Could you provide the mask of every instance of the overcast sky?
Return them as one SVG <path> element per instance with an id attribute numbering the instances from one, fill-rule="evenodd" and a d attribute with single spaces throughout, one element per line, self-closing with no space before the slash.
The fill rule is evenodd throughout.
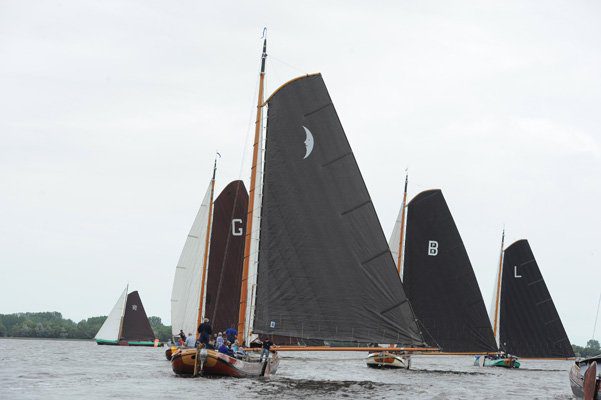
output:
<path id="1" fill-rule="evenodd" d="M 222 154 L 218 172 L 217 191 L 239 176 L 248 181 L 250 150 L 262 27 L 268 26 L 267 94 L 292 77 L 309 72 L 322 72 L 388 237 L 401 201 L 404 168 L 410 171 L 410 197 L 426 189 L 441 187 L 458 225 L 488 306 L 498 258 L 502 225 L 506 225 L 507 242 L 528 238 L 571 341 L 583 345 L 592 333 L 601 277 L 599 242 L 601 191 L 601 5 L 595 1 L 494 2 L 399 1 L 381 2 L 307 2 L 259 1 L 230 3 L 191 1 L 6 1 L 0 1 L 0 313 L 56 310 L 75 320 L 108 313 L 127 282 L 140 293 L 148 314 L 170 320 L 170 293 L 176 262 L 209 180 L 215 149 Z"/>

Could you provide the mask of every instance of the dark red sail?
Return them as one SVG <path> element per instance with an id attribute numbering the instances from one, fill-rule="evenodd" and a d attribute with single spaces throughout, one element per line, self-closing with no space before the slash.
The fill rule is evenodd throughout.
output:
<path id="1" fill-rule="evenodd" d="M 211 321 L 214 332 L 224 331 L 231 327 L 236 328 L 238 323 L 238 314 L 240 299 L 240 290 L 244 251 L 244 244 L 248 199 L 248 194 L 243 182 L 239 180 L 230 183 L 220 194 L 214 202 L 214 207 L 206 291 L 206 299 L 205 314 Z"/>

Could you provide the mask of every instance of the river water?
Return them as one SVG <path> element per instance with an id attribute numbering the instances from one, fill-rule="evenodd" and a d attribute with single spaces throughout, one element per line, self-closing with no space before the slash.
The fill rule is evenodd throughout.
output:
<path id="1" fill-rule="evenodd" d="M 365 367 L 365 352 L 297 352 L 281 353 L 282 359 L 277 373 L 268 379 L 200 378 L 181 378 L 173 374 L 170 364 L 164 357 L 164 349 L 112 346 L 99 346 L 90 341 L 34 340 L 0 339 L 0 399 L 114 399 L 127 398 L 198 399 L 204 397 L 211 399 L 255 398 L 270 399 L 304 398 L 309 399 L 359 398 L 422 399 L 572 399 L 567 371 L 571 368 L 571 361 L 545 361 L 523 360 L 520 370 L 508 370 L 501 368 L 481 368 L 472 366 L 473 357 L 455 356 L 413 356 L 412 370 L 376 370 Z"/>

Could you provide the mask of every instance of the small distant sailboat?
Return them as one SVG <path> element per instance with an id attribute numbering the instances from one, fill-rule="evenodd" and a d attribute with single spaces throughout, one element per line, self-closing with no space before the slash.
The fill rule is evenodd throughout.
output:
<path id="1" fill-rule="evenodd" d="M 523 239 L 515 242 L 501 253 L 495 293 L 491 316 L 494 334 L 501 352 L 497 357 L 485 357 L 484 366 L 498 366 L 518 368 L 520 363 L 516 356 L 527 358 L 547 358 L 566 359 L 575 357 L 571 345 L 537 263 L 527 240 Z M 482 366 L 482 360 L 478 359 L 474 363 Z M 502 248 L 504 240 L 503 233 Z"/>
<path id="2" fill-rule="evenodd" d="M 126 287 L 95 337 L 97 344 L 102 345 L 145 346 L 157 346 L 158 344 L 147 317 L 139 295 L 137 291 L 132 292 L 128 294 L 128 288 Z"/>
<path id="3" fill-rule="evenodd" d="M 426 341 L 436 344 L 445 353 L 467 353 L 465 354 L 496 352 L 497 348 L 486 309 L 476 277 L 460 235 L 441 190 L 428 190 L 420 193 L 411 200 L 407 206 L 407 222 L 404 228 L 407 180 L 406 176 L 403 203 L 389 243 L 407 294 L 417 318 L 423 326 L 423 331 Z"/>

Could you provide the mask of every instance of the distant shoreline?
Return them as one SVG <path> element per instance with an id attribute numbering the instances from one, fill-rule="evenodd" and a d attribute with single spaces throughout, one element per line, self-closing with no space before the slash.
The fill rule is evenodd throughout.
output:
<path id="1" fill-rule="evenodd" d="M 0 340 L 5 339 L 29 340 L 33 340 L 37 341 L 41 340 L 52 341 L 85 341 L 92 342 L 96 340 L 94 339 L 78 338 L 59 338 L 37 337 L 4 337 L 0 336 Z"/>

